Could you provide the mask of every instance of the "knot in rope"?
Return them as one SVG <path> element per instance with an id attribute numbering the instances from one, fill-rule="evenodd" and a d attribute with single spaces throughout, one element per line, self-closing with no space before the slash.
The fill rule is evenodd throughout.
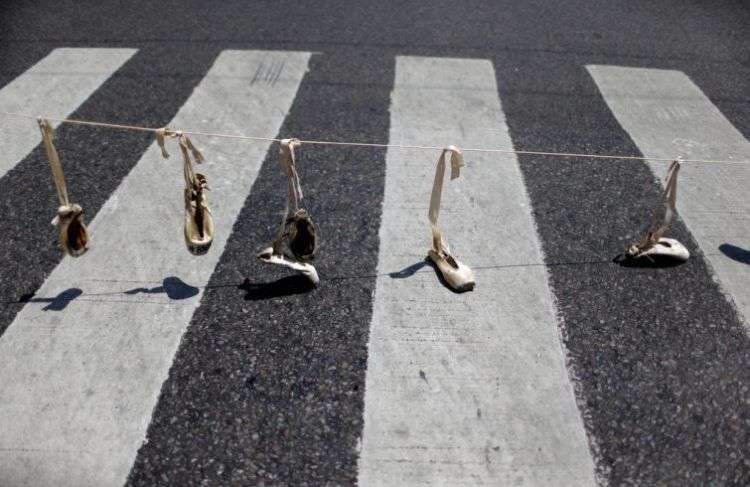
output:
<path id="1" fill-rule="evenodd" d="M 165 140 L 167 136 L 174 137 L 175 133 L 166 127 L 162 127 L 155 130 L 155 137 L 158 144 L 160 148 L 162 155 L 165 159 L 169 158 L 170 156 L 166 149 L 165 144 Z"/>

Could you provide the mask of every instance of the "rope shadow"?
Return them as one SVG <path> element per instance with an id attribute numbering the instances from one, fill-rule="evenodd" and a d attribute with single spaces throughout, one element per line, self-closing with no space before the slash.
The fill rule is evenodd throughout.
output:
<path id="1" fill-rule="evenodd" d="M 198 287 L 187 284 L 178 277 L 171 276 L 164 279 L 161 286 L 151 287 L 139 287 L 119 292 L 86 294 L 79 288 L 70 288 L 51 298 L 35 298 L 34 292 L 22 295 L 19 300 L 6 304 L 23 303 L 49 303 L 42 310 L 47 311 L 63 311 L 69 303 L 80 297 L 111 296 L 121 294 L 133 295 L 140 294 L 166 294 L 170 300 L 182 300 L 196 296 L 201 289 L 213 289 L 232 288 L 245 291 L 244 300 L 253 301 L 307 293 L 315 289 L 314 285 L 302 275 L 295 274 L 270 282 L 252 283 L 247 277 L 241 284 L 217 284 Z M 393 279 L 404 279 L 412 277 L 426 267 L 432 268 L 441 284 L 452 292 L 458 293 L 448 285 L 437 267 L 428 257 L 400 270 L 386 273 L 343 276 L 331 276 L 326 279 L 330 281 L 377 278 L 386 276 Z M 567 266 L 601 264 L 612 264 L 612 260 L 580 261 L 494 265 L 473 267 L 476 271 L 512 268 Z M 107 282 L 133 282 L 103 279 Z M 750 264 L 750 255 L 748 255 L 746 263 Z"/>
<path id="2" fill-rule="evenodd" d="M 191 298 L 199 293 L 199 288 L 187 284 L 177 277 L 171 276 L 164 279 L 161 286 L 150 288 L 140 287 L 120 292 L 95 294 L 84 294 L 80 288 L 70 288 L 63 291 L 56 296 L 51 298 L 34 297 L 36 292 L 25 293 L 19 298 L 18 303 L 47 303 L 49 304 L 41 309 L 44 311 L 62 311 L 74 300 L 82 296 L 98 296 L 124 294 L 133 295 L 141 293 L 146 294 L 166 294 L 169 299 L 174 300 L 179 300 Z"/>

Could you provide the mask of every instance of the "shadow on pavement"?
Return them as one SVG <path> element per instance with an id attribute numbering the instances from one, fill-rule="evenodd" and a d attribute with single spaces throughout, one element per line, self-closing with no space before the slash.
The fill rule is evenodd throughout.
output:
<path id="1" fill-rule="evenodd" d="M 66 308 L 70 302 L 79 297 L 83 293 L 81 289 L 77 288 L 70 288 L 64 291 L 63 291 L 54 298 L 34 298 L 34 293 L 29 293 L 22 296 L 18 301 L 22 303 L 50 303 L 42 309 L 45 311 L 60 311 Z"/>
<path id="2" fill-rule="evenodd" d="M 246 292 L 244 300 L 263 300 L 271 298 L 299 294 L 304 294 L 316 288 L 304 275 L 291 275 L 272 282 L 260 283 L 255 283 L 251 282 L 246 278 L 237 288 Z"/>
<path id="3" fill-rule="evenodd" d="M 154 294 L 165 293 L 169 299 L 176 300 L 186 299 L 198 295 L 199 289 L 186 283 L 177 277 L 171 276 L 163 280 L 162 286 L 150 288 L 137 288 L 125 291 L 123 292 L 130 295 L 143 293 L 144 294 Z"/>
<path id="4" fill-rule="evenodd" d="M 731 259 L 741 263 L 750 265 L 750 251 L 741 248 L 731 244 L 726 243 L 719 246 L 719 249 L 723 254 Z"/>
<path id="5" fill-rule="evenodd" d="M 395 272 L 388 273 L 388 276 L 394 279 L 402 279 L 410 277 L 414 275 L 418 271 L 424 267 L 428 265 L 427 259 L 424 260 L 411 265 L 399 271 Z"/>

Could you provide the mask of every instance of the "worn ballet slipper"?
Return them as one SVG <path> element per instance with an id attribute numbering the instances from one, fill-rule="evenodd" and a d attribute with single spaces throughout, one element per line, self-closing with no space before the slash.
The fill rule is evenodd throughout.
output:
<path id="1" fill-rule="evenodd" d="M 184 234 L 187 247 L 190 252 L 195 255 L 203 255 L 207 253 L 212 244 L 214 233 L 214 224 L 211 212 L 208 205 L 207 197 L 205 192 L 208 188 L 206 178 L 201 174 L 195 174 L 197 184 L 195 187 L 185 188 L 184 192 L 185 196 L 185 217 Z"/>
<path id="2" fill-rule="evenodd" d="M 433 237 L 432 248 L 428 250 L 428 257 L 435 263 L 445 282 L 456 291 L 461 292 L 474 290 L 475 280 L 473 271 L 466 265 L 458 261 L 452 256 L 437 224 L 441 202 L 443 182 L 446 168 L 446 156 L 450 154 L 451 171 L 450 180 L 456 179 L 460 174 L 460 168 L 464 166 L 463 156 L 460 150 L 454 146 L 450 146 L 443 150 L 438 161 L 430 200 L 428 217 Z"/>
<path id="3" fill-rule="evenodd" d="M 305 209 L 300 209 L 288 217 L 286 223 L 286 231 L 289 249 L 294 256 L 300 261 L 305 262 L 313 259 L 318 248 L 318 235 L 315 225 Z"/>
<path id="4" fill-rule="evenodd" d="M 57 215 L 51 223 L 58 228 L 58 237 L 60 245 L 66 254 L 73 257 L 77 257 L 85 253 L 88 249 L 90 238 L 87 228 L 83 220 L 83 210 L 80 205 L 74 203 L 58 207 Z"/>
<path id="5" fill-rule="evenodd" d="M 475 279 L 473 270 L 467 266 L 456 260 L 448 252 L 436 252 L 433 248 L 428 251 L 428 257 L 434 262 L 447 284 L 453 289 L 459 292 L 470 291 L 474 289 L 475 283 Z"/>
<path id="6" fill-rule="evenodd" d="M 316 286 L 319 284 L 319 278 L 315 267 L 309 263 L 314 257 L 318 247 L 317 232 L 311 218 L 304 209 L 300 209 L 285 219 L 285 223 L 271 246 L 264 249 L 257 254 L 258 259 L 264 262 L 284 266 L 302 273 Z M 290 250 L 294 261 L 284 255 L 284 248 Z"/>
<path id="7" fill-rule="evenodd" d="M 58 240 L 65 253 L 73 257 L 77 257 L 85 253 L 89 249 L 90 236 L 87 228 L 83 220 L 83 210 L 81 206 L 70 202 L 67 190 L 67 186 L 62 165 L 57 151 L 54 145 L 54 132 L 48 120 L 39 117 L 38 124 L 41 132 L 46 155 L 51 169 L 60 205 L 58 209 L 57 214 L 51 223 L 58 228 Z"/>
<path id="8" fill-rule="evenodd" d="M 658 239 L 659 240 L 643 252 L 634 245 L 626 251 L 626 255 L 631 259 L 647 258 L 655 262 L 661 261 L 686 262 L 690 256 L 688 249 L 676 239 L 662 237 Z"/>
<path id="9" fill-rule="evenodd" d="M 274 253 L 274 247 L 267 247 L 257 254 L 257 257 L 260 261 L 271 264 L 280 265 L 294 270 L 299 272 L 307 278 L 313 285 L 317 286 L 319 283 L 319 277 L 315 268 L 312 264 L 292 261 L 288 259 L 282 254 Z"/>
<path id="10" fill-rule="evenodd" d="M 167 128 L 161 128 L 156 131 L 156 139 L 164 158 L 170 158 L 165 146 L 166 137 L 176 137 L 183 156 L 184 196 L 185 209 L 184 226 L 184 237 L 187 249 L 192 254 L 197 256 L 206 254 L 212 245 L 214 234 L 214 222 L 206 193 L 209 189 L 207 179 L 203 174 L 195 173 L 193 167 L 193 162 L 198 163 L 205 162 L 204 156 L 192 143 L 188 136 L 179 131 L 172 131 Z"/>
<path id="11" fill-rule="evenodd" d="M 630 245 L 625 249 L 624 260 L 631 261 L 642 259 L 647 259 L 655 264 L 663 262 L 684 262 L 688 260 L 690 255 L 686 247 L 675 239 L 662 237 L 670 226 L 676 212 L 676 206 L 677 177 L 680 167 L 680 160 L 675 160 L 670 164 L 665 183 L 665 190 L 655 211 L 650 229 L 641 240 Z"/>
<path id="12" fill-rule="evenodd" d="M 303 195 L 299 176 L 296 169 L 295 147 L 299 146 L 299 141 L 295 139 L 283 139 L 280 144 L 279 161 L 281 168 L 287 177 L 288 193 L 282 220 L 276 236 L 271 245 L 257 254 L 258 259 L 264 262 L 283 266 L 297 271 L 301 273 L 316 286 L 319 284 L 319 277 L 314 266 L 308 262 L 314 258 L 319 246 L 319 240 L 317 228 L 306 210 L 300 207 Z M 292 255 L 285 255 L 286 249 Z M 290 204 L 293 210 L 290 215 Z"/>

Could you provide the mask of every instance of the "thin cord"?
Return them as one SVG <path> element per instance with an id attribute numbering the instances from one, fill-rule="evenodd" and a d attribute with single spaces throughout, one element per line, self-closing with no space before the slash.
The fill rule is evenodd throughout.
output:
<path id="1" fill-rule="evenodd" d="M 498 153 L 509 154 L 601 159 L 615 159 L 641 161 L 670 162 L 676 158 L 663 158 L 643 156 L 636 156 L 556 152 L 532 150 L 521 150 L 490 148 L 462 148 L 462 152 Z M 62 118 L 39 116 L 15 112 L 0 112 L 0 115 L 23 118 L 34 119 L 42 118 L 60 123 L 136 131 L 156 133 L 160 129 L 147 127 Z M 442 150 L 446 147 L 438 146 L 371 143 L 357 142 L 346 142 L 311 140 L 299 140 L 300 144 L 384 148 L 414 149 L 421 150 Z M 278 138 L 180 130 L 181 131 L 169 129 L 172 134 L 178 132 L 188 135 L 231 139 L 278 142 L 282 140 Z M 750 164 L 750 161 L 742 160 L 679 159 L 685 163 L 736 164 Z"/>

